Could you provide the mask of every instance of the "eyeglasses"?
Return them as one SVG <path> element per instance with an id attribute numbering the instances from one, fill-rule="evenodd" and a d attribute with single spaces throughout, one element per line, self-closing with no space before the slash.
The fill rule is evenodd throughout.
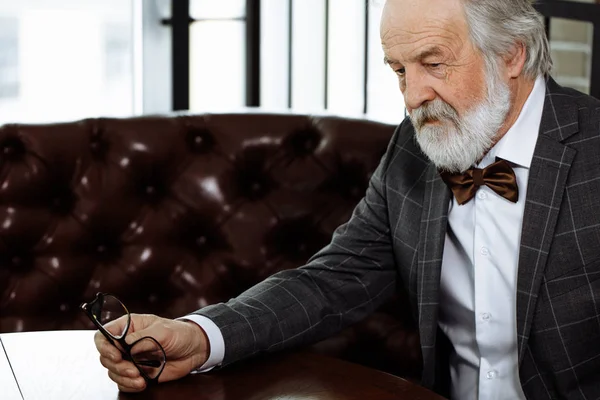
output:
<path id="1" fill-rule="evenodd" d="M 111 344 L 121 351 L 125 360 L 132 361 L 148 384 L 153 384 L 158 383 L 158 379 L 166 364 L 166 355 L 164 349 L 154 338 L 147 336 L 139 339 L 130 345 L 124 340 L 129 330 L 131 322 L 131 316 L 125 305 L 113 295 L 106 293 L 97 293 L 95 299 L 91 302 L 87 303 L 83 303 L 80 307 L 99 330 Z M 115 335 L 108 331 L 104 326 L 109 322 L 119 318 L 126 315 L 126 323 L 121 333 Z M 122 347 L 120 348 L 115 343 L 116 341 Z"/>

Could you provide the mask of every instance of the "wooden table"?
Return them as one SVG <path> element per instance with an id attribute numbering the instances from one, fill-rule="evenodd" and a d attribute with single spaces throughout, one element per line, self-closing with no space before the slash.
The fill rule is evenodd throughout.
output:
<path id="1" fill-rule="evenodd" d="M 307 353 L 284 353 L 251 360 L 211 373 L 191 375 L 177 381 L 161 384 L 140 394 L 120 393 L 99 362 L 97 352 L 93 344 L 94 331 L 51 331 L 47 332 L 13 333 L 0 335 L 8 360 L 0 348 L 0 397 L 4 400 L 22 400 L 14 375 L 25 400 L 80 399 L 157 399 L 264 400 L 306 400 L 377 399 L 442 400 L 436 394 L 395 376 L 340 360 Z"/>

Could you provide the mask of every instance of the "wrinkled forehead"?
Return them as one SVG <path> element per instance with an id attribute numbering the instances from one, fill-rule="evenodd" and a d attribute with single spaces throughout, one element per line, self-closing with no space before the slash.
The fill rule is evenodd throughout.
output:
<path id="1" fill-rule="evenodd" d="M 443 39 L 444 41 L 461 43 L 467 41 L 469 32 L 464 11 L 463 0 L 386 0 L 382 15 L 380 29 L 381 39 L 384 46 L 391 46 L 397 43 L 408 45 L 431 39 Z"/>

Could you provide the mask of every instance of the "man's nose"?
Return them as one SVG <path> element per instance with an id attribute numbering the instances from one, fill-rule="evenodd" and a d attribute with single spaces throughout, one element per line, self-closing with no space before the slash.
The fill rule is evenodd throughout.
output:
<path id="1" fill-rule="evenodd" d="M 434 90 L 428 83 L 426 77 L 424 77 L 417 72 L 410 74 L 407 72 L 402 90 L 406 106 L 409 112 L 420 107 L 425 103 L 434 100 L 436 95 Z"/>

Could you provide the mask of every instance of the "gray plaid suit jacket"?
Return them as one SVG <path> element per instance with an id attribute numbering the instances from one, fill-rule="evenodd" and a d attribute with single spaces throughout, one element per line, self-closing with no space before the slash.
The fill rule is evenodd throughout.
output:
<path id="1" fill-rule="evenodd" d="M 221 330 L 225 341 L 224 365 L 256 354 L 314 342 L 333 334 L 370 314 L 397 290 L 408 292 L 409 306 L 418 322 L 424 365 L 421 384 L 446 394 L 442 384 L 448 380 L 449 370 L 445 356 L 447 339 L 437 326 L 441 265 L 450 194 L 435 168 L 420 151 L 414 140 L 414 129 L 406 119 L 398 128 L 362 199 L 348 222 L 337 229 L 330 244 L 315 255 L 302 268 L 280 272 L 226 303 L 208 306 L 196 312 L 212 319 Z M 549 78 L 539 136 L 531 167 L 526 200 L 518 267 L 517 300 L 518 356 L 521 385 L 528 399 L 600 399 L 600 101 L 558 85 Z"/>

